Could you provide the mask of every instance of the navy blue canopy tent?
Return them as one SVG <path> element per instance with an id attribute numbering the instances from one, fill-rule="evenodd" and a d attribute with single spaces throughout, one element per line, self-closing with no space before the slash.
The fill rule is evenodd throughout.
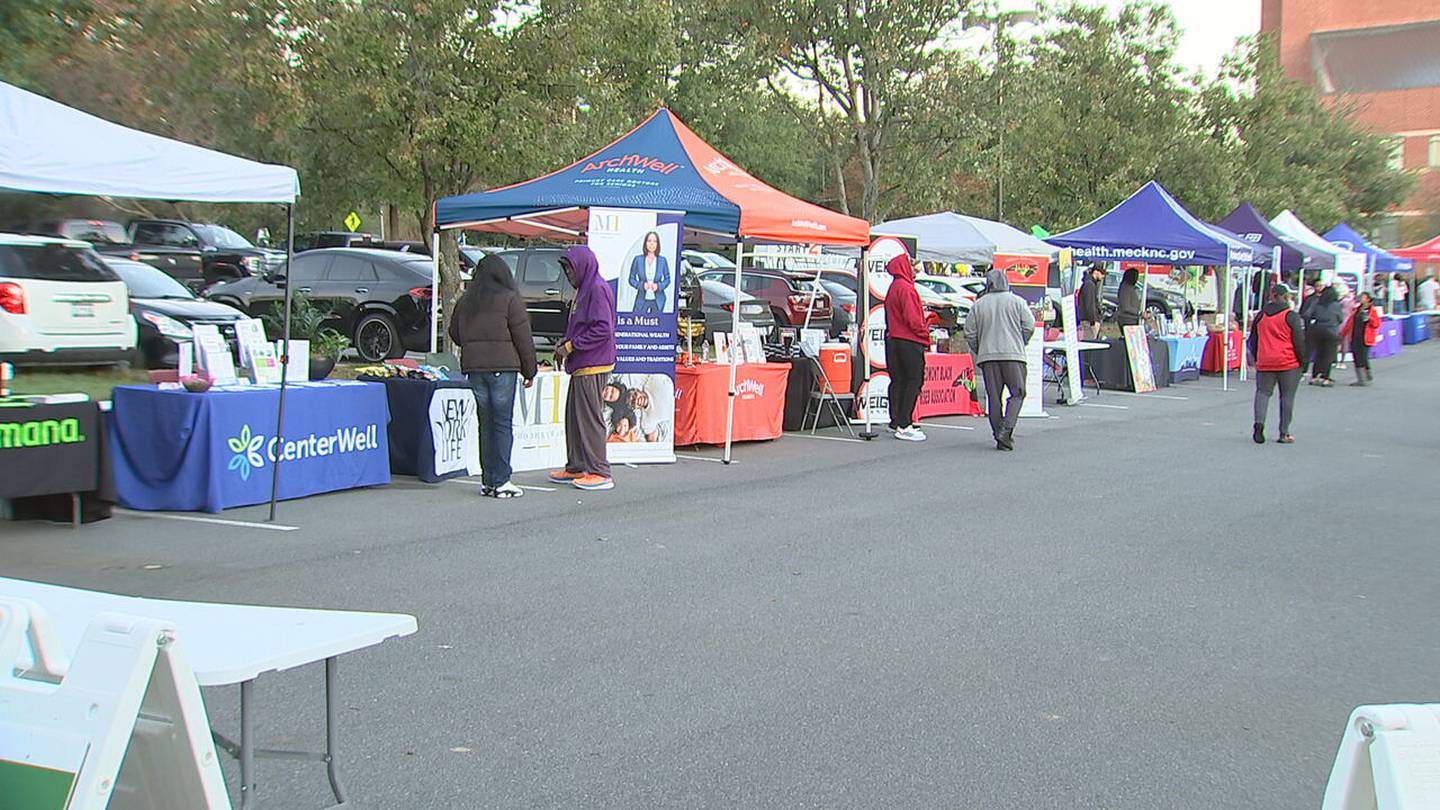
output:
<path id="1" fill-rule="evenodd" d="M 1341 223 L 1324 234 L 1325 239 L 1341 247 L 1366 255 L 1372 272 L 1395 273 L 1409 273 L 1414 271 L 1414 264 L 1412 260 L 1397 256 L 1372 244 L 1346 223 Z"/>
<path id="2" fill-rule="evenodd" d="M 1216 231 L 1192 215 L 1155 181 L 1150 181 L 1127 199 L 1100 217 L 1075 229 L 1049 237 L 1047 241 L 1058 246 L 1072 248 L 1077 259 L 1097 261 L 1143 261 L 1150 264 L 1228 266 L 1249 264 L 1254 261 L 1255 251 L 1249 244 Z"/>
<path id="3" fill-rule="evenodd" d="M 1305 248 L 1303 244 L 1290 239 L 1272 227 L 1268 220 L 1249 201 L 1242 203 L 1217 224 L 1222 228 L 1235 234 L 1244 241 L 1253 244 L 1261 254 L 1271 254 L 1276 247 L 1280 248 L 1280 269 L 1284 272 L 1292 272 L 1302 269 L 1317 270 L 1334 268 L 1334 257 Z"/>

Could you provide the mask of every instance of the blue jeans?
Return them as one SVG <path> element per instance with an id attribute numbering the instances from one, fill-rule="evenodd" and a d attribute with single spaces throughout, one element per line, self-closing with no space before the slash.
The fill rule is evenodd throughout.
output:
<path id="1" fill-rule="evenodd" d="M 477 406 L 483 486 L 494 488 L 509 482 L 512 472 L 510 461 L 513 441 L 512 418 L 518 373 L 513 371 L 497 372 L 484 371 L 466 373 L 475 397 Z"/>

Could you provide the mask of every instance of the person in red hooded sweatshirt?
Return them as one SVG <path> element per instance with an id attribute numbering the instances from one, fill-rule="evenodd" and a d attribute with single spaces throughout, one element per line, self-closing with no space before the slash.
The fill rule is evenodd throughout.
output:
<path id="1" fill-rule="evenodd" d="M 925 353 L 931 344 L 929 329 L 919 295 L 914 283 L 914 270 L 909 256 L 902 253 L 889 261 L 886 266 L 892 280 L 885 297 L 886 339 L 886 363 L 890 373 L 889 400 L 890 428 L 897 439 L 909 441 L 924 441 L 927 437 L 913 422 L 914 409 L 924 382 Z"/>
<path id="2" fill-rule="evenodd" d="M 1280 391 L 1279 443 L 1294 443 L 1294 437 L 1289 432 L 1293 413 L 1295 396 L 1302 376 L 1302 360 L 1305 356 L 1305 338 L 1301 318 L 1290 306 L 1290 290 L 1284 283 L 1277 283 L 1270 289 L 1270 299 L 1254 323 L 1248 341 L 1248 347 L 1257 371 L 1253 413 L 1254 421 L 1252 438 L 1257 445 L 1265 442 L 1264 429 L 1270 400 L 1278 383 Z"/>

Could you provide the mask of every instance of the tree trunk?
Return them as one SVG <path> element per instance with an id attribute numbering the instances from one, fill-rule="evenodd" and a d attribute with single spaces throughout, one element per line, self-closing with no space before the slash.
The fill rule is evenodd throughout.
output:
<path id="1" fill-rule="evenodd" d="M 870 222 L 874 222 L 877 208 L 879 183 L 878 170 L 878 156 L 872 148 L 871 140 L 867 132 L 868 124 L 860 124 L 855 133 L 862 170 L 862 218 Z"/>
<path id="2" fill-rule="evenodd" d="M 444 351 L 448 345 L 447 327 L 461 290 L 461 283 L 457 234 L 454 230 L 441 231 L 440 256 L 439 300 L 432 302 L 432 306 L 440 307 L 440 331 L 436 343 L 438 349 Z M 425 208 L 419 217 L 422 227 L 422 237 L 428 247 L 433 247 L 431 239 L 435 228 L 434 205 Z M 432 189 L 427 185 L 424 191 L 426 200 L 435 200 Z"/>

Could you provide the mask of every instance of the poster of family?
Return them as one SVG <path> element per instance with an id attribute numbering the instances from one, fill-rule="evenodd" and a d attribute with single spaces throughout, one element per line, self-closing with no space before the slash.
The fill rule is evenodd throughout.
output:
<path id="1" fill-rule="evenodd" d="M 602 390 L 611 462 L 619 463 L 674 462 L 675 381 L 677 305 L 683 218 L 681 213 L 628 209 L 592 208 L 589 213 L 588 243 L 599 261 L 601 275 L 615 292 L 617 364 Z"/>

